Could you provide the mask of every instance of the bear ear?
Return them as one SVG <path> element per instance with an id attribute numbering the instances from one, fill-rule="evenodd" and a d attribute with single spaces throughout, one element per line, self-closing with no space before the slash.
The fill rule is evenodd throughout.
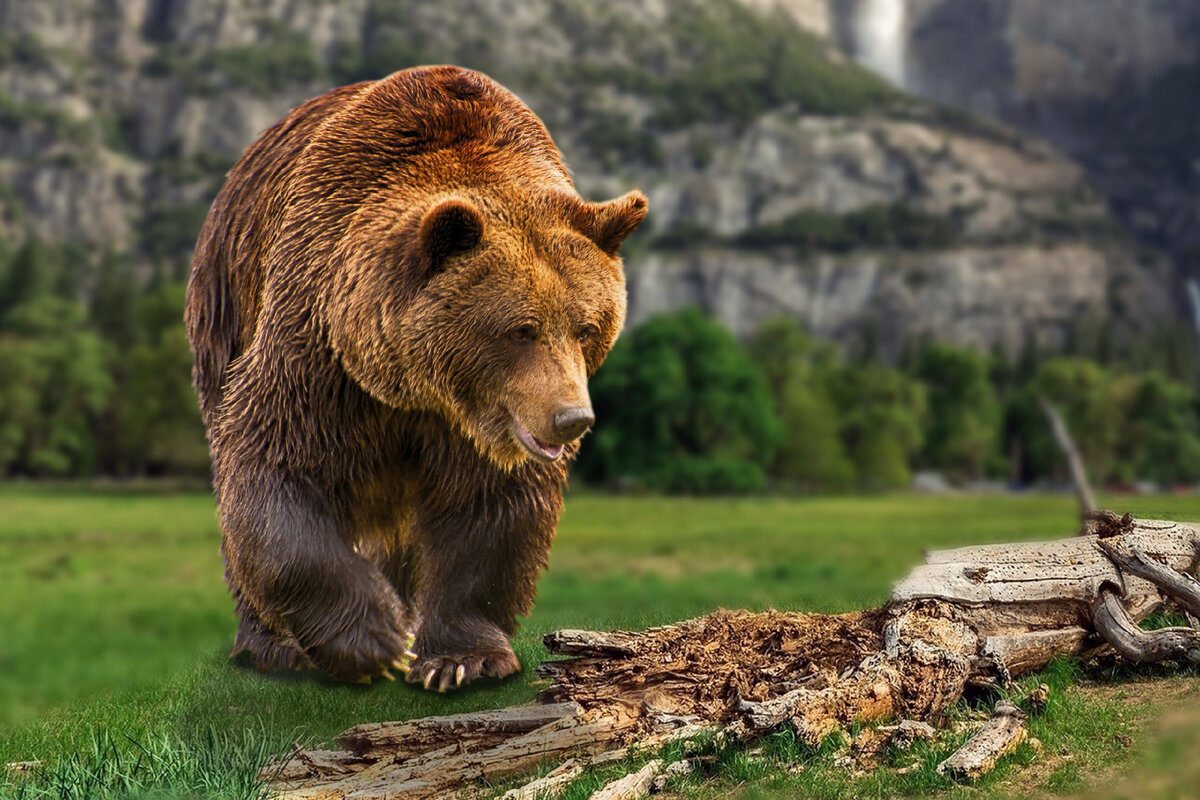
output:
<path id="1" fill-rule="evenodd" d="M 609 256 L 615 256 L 624 240 L 640 225 L 647 212 L 648 200 L 642 192 L 634 190 L 618 198 L 602 203 L 586 203 L 581 227 L 581 231 L 591 239 Z"/>
<path id="2" fill-rule="evenodd" d="M 417 245 L 425 275 L 429 276 L 438 271 L 449 257 L 471 249 L 479 243 L 483 232 L 483 220 L 479 211 L 466 200 L 459 198 L 449 198 L 440 201 L 430 208 L 421 219 L 417 236 Z"/>

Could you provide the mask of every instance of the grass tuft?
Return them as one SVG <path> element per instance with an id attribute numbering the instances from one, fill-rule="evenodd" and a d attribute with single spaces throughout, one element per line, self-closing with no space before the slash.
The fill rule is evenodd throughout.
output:
<path id="1" fill-rule="evenodd" d="M 136 739 L 106 730 L 94 730 L 87 745 L 66 755 L 51 766 L 37 768 L 30 773 L 0 785 L 0 797 L 4 800 L 38 800 L 43 797 L 58 800 L 115 800 L 119 798 L 143 798 L 147 800 L 178 798 L 212 798 L 216 800 L 255 800 L 265 796 L 266 786 L 258 777 L 259 769 L 272 757 L 272 738 L 252 729 L 237 735 L 209 728 L 187 741 L 164 733 Z"/>

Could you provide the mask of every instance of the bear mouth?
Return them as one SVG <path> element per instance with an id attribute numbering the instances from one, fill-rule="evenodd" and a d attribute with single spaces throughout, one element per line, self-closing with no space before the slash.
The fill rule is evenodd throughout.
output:
<path id="1" fill-rule="evenodd" d="M 514 417 L 514 430 L 516 437 L 521 444 L 529 453 L 538 458 L 547 461 L 554 461 L 561 457 L 564 450 L 564 444 L 548 444 L 540 441 L 519 420 Z"/>

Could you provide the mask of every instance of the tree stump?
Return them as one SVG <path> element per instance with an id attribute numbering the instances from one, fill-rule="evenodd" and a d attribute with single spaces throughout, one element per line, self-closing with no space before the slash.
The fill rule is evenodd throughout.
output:
<path id="1" fill-rule="evenodd" d="M 1200 663 L 1200 632 L 1188 627 L 1145 632 L 1136 625 L 1169 598 L 1200 617 L 1200 526 L 1091 513 L 1080 536 L 1050 542 L 975 546 L 935 553 L 895 586 L 890 602 L 882 608 L 840 615 L 721 610 L 700 618 L 638 632 L 555 631 L 544 638 L 550 654 L 568 658 L 544 662 L 537 673 L 550 681 L 536 705 L 482 713 L 359 726 L 339 736 L 340 751 L 300 751 L 264 771 L 279 797 L 291 798 L 425 798 L 454 796 L 470 786 L 523 774 L 541 762 L 573 760 L 571 769 L 623 758 L 633 749 L 654 750 L 667 742 L 709 732 L 748 741 L 786 724 L 810 744 L 851 723 L 900 718 L 936 723 L 968 686 L 995 686 L 1045 666 L 1054 656 L 1078 654 L 1108 644 L 1129 661 L 1176 660 Z M 971 776 L 989 767 L 1020 738 L 1013 713 L 998 717 L 996 734 L 946 769 Z"/>

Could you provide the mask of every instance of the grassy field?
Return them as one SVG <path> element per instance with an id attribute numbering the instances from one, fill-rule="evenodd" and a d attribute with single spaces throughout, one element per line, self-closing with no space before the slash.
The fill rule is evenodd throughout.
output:
<path id="1" fill-rule="evenodd" d="M 121 797 L 162 786 L 167 795 L 253 797 L 255 766 L 293 743 L 318 744 L 356 723 L 506 706 L 535 696 L 529 668 L 518 678 L 442 697 L 402 684 L 335 686 L 312 675 L 266 676 L 227 660 L 235 625 L 221 572 L 219 536 L 210 497 L 205 493 L 0 486 L 0 763 L 40 759 L 47 769 L 31 778 L 0 785 L 0 796 Z M 575 494 L 569 500 L 537 605 L 514 644 L 527 669 L 542 659 L 541 634 L 560 627 L 638 628 L 694 616 L 720 606 L 837 612 L 881 604 L 893 582 L 919 561 L 923 549 L 1065 536 L 1074 528 L 1073 500 L 1067 496 L 682 499 Z M 1192 671 L 1169 676 L 1164 668 L 1114 671 L 1059 663 L 1041 677 L 1056 689 L 1050 708 L 1032 726 L 1043 747 L 1025 746 L 1013 762 L 983 783 L 985 796 L 1080 793 L 1098 781 L 1119 794 L 1118 775 L 1145 765 L 1174 776 L 1200 737 L 1187 718 L 1167 714 L 1200 700 L 1200 681 Z M 931 745 L 893 758 L 887 768 L 866 776 L 837 765 L 838 740 L 810 753 L 784 735 L 770 739 L 759 752 L 721 751 L 702 777 L 684 780 L 675 788 L 687 797 L 762 796 L 866 797 L 903 795 L 949 797 L 965 793 L 938 779 L 931 768 L 957 741 L 950 735 Z M 1200 502 L 1195 497 L 1110 498 L 1109 507 L 1161 518 L 1200 519 Z M 963 705 L 954 718 L 966 720 L 978 711 Z M 1153 722 L 1170 717 L 1173 726 L 1156 733 Z M 587 785 L 571 793 L 586 797 Z"/>

